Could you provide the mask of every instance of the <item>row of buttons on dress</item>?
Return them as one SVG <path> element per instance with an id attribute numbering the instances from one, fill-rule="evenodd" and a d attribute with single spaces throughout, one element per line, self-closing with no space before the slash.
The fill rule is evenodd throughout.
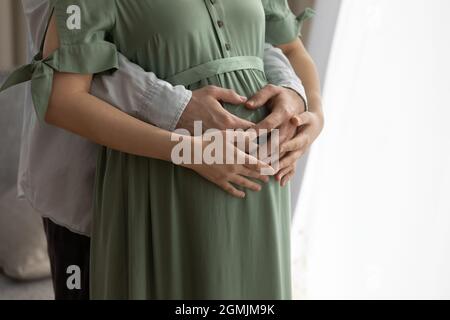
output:
<path id="1" fill-rule="evenodd" d="M 223 28 L 224 26 L 225 25 L 223 20 L 219 20 L 218 19 L 217 24 L 219 28 Z M 230 51 L 231 49 L 231 45 L 229 43 L 225 43 L 225 47 L 227 51 Z M 218 0 L 209 0 L 212 5 L 215 5 Z"/>

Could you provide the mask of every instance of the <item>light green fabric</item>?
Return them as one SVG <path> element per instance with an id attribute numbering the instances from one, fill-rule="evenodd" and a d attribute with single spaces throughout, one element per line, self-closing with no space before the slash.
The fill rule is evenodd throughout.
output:
<path id="1" fill-rule="evenodd" d="M 37 54 L 29 65 L 24 66 L 13 72 L 0 89 L 0 92 L 7 89 L 12 86 L 31 80 L 31 86 L 33 103 L 39 120 L 44 121 L 47 109 L 52 86 L 54 70 L 61 72 L 89 74 L 97 74 L 111 70 L 112 71 L 118 68 L 118 61 L 117 52 L 114 44 L 104 40 L 105 33 L 103 28 L 107 27 L 107 23 L 113 24 L 112 15 L 108 20 L 107 16 L 99 15 L 93 13 L 91 18 L 86 14 L 88 20 L 96 21 L 89 23 L 89 30 L 86 34 L 82 29 L 78 31 L 68 30 L 66 26 L 66 22 L 68 18 L 67 9 L 71 2 L 60 1 L 61 5 L 54 6 L 60 0 L 50 0 L 51 6 L 55 8 L 52 12 L 57 18 L 58 30 L 60 37 L 60 47 L 48 57 L 43 59 L 42 54 L 43 44 L 41 47 L 41 52 Z M 89 12 L 89 8 L 82 2 L 73 1 L 71 4 L 79 5 L 82 9 L 83 15 Z M 104 0 L 96 0 L 97 6 L 111 6 L 112 1 Z"/>
<path id="2" fill-rule="evenodd" d="M 282 188 L 273 179 L 258 193 L 248 192 L 246 200 L 234 198 L 193 172 L 166 162 L 134 156 L 103 147 L 98 160 L 95 190 L 95 204 L 91 262 L 91 295 L 93 299 L 287 299 L 291 298 L 290 275 L 290 211 L 289 188 Z M 298 36 L 301 24 L 308 12 L 297 18 L 289 11 L 286 0 L 115 0 L 56 0 L 54 7 L 61 47 L 49 60 L 34 63 L 19 73 L 9 84 L 30 78 L 43 84 L 33 88 L 38 113 L 44 116 L 51 80 L 52 70 L 81 73 L 96 73 L 117 68 L 116 49 L 145 69 L 174 84 L 183 84 L 193 91 L 209 84 L 232 89 L 249 98 L 267 84 L 261 60 L 263 56 L 265 40 L 275 45 L 290 42 Z M 262 120 L 269 112 L 264 108 L 252 112 L 244 107 L 224 104 L 224 108 L 242 118 L 255 122 Z M 69 30 L 66 24 L 68 18 L 67 7 L 75 5 L 81 9 L 81 29 Z"/>
<path id="3" fill-rule="evenodd" d="M 266 16 L 266 41 L 274 45 L 278 45 L 288 43 L 298 36 L 301 36 L 301 30 L 304 22 L 315 15 L 315 11 L 307 7 L 297 18 L 292 12 L 288 6 L 286 0 L 261 0 L 264 4 Z"/>
<path id="4" fill-rule="evenodd" d="M 219 59 L 207 62 L 184 71 L 170 77 L 165 80 L 174 85 L 181 85 L 188 86 L 195 83 L 218 74 L 222 74 L 238 70 L 257 70 L 264 73 L 264 62 L 261 58 L 253 56 L 245 57 L 241 56 Z"/>
<path id="5" fill-rule="evenodd" d="M 63 45 L 46 59 L 42 59 L 40 54 L 36 56 L 31 64 L 24 66 L 13 72 L 3 85 L 0 91 L 5 90 L 14 85 L 22 83 L 31 80 L 32 97 L 38 119 L 44 122 L 52 87 L 54 70 L 61 72 L 91 74 L 97 74 L 109 70 L 118 68 L 117 52 L 112 44 L 105 42 L 101 43 L 86 44 L 77 46 L 69 46 Z M 84 64 L 83 59 L 90 62 L 89 64 Z M 75 55 L 78 59 L 72 59 Z"/>

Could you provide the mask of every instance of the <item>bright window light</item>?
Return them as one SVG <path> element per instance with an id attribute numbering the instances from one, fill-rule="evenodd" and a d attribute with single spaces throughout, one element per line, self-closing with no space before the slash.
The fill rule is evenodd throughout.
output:
<path id="1" fill-rule="evenodd" d="M 425 298 L 450 298 L 450 29 L 450 0 L 343 0 L 324 90 L 324 103 L 326 114 L 326 129 L 311 154 L 305 177 L 293 227 L 294 278 L 301 278 L 301 297 L 308 298 L 406 299 Z"/>

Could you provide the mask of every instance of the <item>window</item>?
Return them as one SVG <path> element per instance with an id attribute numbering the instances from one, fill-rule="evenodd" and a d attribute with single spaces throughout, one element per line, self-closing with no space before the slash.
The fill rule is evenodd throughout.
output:
<path id="1" fill-rule="evenodd" d="M 450 11 L 450 0 L 343 0 L 328 68 L 324 91 L 324 102 L 326 114 L 326 129 L 312 151 L 304 180 L 294 223 L 293 251 L 297 261 L 294 277 L 301 276 L 304 298 L 450 298 L 450 141 L 450 81 L 450 21 L 447 16 Z"/>

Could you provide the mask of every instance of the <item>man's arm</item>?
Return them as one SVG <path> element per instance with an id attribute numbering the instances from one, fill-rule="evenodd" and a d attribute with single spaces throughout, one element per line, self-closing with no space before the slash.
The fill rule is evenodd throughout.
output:
<path id="1" fill-rule="evenodd" d="M 226 111 L 219 102 L 226 102 L 238 105 L 246 101 L 245 97 L 240 97 L 231 90 L 214 87 L 209 87 L 192 92 L 181 86 L 173 86 L 169 83 L 159 79 L 152 72 L 145 72 L 142 68 L 131 62 L 125 56 L 119 55 L 120 68 L 111 75 L 102 75 L 94 77 L 91 93 L 103 100 L 121 108 L 125 112 L 141 120 L 170 131 L 180 128 L 188 129 L 192 134 L 194 121 L 202 120 L 204 130 L 214 128 L 219 130 L 234 129 L 245 129 L 255 125 L 247 121 L 239 118 Z M 270 45 L 266 45 L 264 55 L 265 70 L 269 83 L 294 90 L 306 102 L 305 89 L 288 60 L 281 50 Z M 300 111 L 304 108 L 301 100 L 297 98 Z"/>
<path id="2" fill-rule="evenodd" d="M 249 128 L 254 124 L 233 115 L 224 109 L 220 102 L 226 102 L 238 105 L 246 102 L 246 98 L 238 96 L 234 91 L 210 86 L 192 92 L 181 86 L 173 86 L 167 82 L 159 79 L 152 72 L 146 72 L 140 67 L 131 62 L 125 57 L 120 54 L 119 59 L 120 69 L 111 75 L 102 75 L 94 77 L 91 89 L 93 95 L 115 106 L 121 106 L 120 109 L 126 113 L 145 122 L 154 124 L 161 128 L 171 131 L 177 128 L 184 128 L 193 133 L 194 121 L 202 120 L 204 129 L 214 128 L 219 130 Z M 277 121 L 284 122 L 280 129 L 280 142 L 289 141 L 295 134 L 297 125 L 288 123 L 291 118 L 305 111 L 307 100 L 307 95 L 300 79 L 297 75 L 288 59 L 280 49 L 267 44 L 265 48 L 264 58 L 265 70 L 268 81 L 273 87 L 274 93 L 268 87 L 260 93 L 270 93 L 273 104 L 272 113 L 265 123 L 269 126 L 278 127 Z M 288 172 L 280 171 L 277 178 L 282 181 L 284 176 L 292 174 L 295 168 L 292 163 L 298 160 L 292 157 L 282 160 L 281 164 L 292 170 Z M 284 179 L 284 184 L 288 181 Z"/>
<path id="3" fill-rule="evenodd" d="M 91 94 L 117 107 L 122 111 L 145 122 L 150 123 L 160 128 L 170 131 L 175 130 L 182 114 L 192 98 L 192 92 L 181 86 L 173 86 L 169 83 L 160 79 L 153 72 L 147 72 L 137 65 L 128 60 L 126 57 L 119 53 L 119 69 L 110 75 L 96 75 L 93 80 L 91 90 Z"/>
<path id="4" fill-rule="evenodd" d="M 181 86 L 173 86 L 169 83 L 159 79 L 152 72 L 145 72 L 142 68 L 131 62 L 125 56 L 119 55 L 119 69 L 111 75 L 101 75 L 94 77 L 91 93 L 113 105 L 120 106 L 121 110 L 141 120 L 170 131 L 180 128 L 186 129 L 193 133 L 194 121 L 202 120 L 204 130 L 213 128 L 221 130 L 232 129 L 247 129 L 255 124 L 235 116 L 224 109 L 220 102 L 225 102 L 237 105 L 246 102 L 246 97 L 241 97 L 231 90 L 211 86 L 192 92 Z M 304 87 L 292 67 L 289 61 L 280 49 L 267 44 L 265 48 L 264 57 L 265 70 L 269 83 L 281 87 L 289 88 L 294 91 L 306 102 L 306 96 Z M 296 95 L 294 104 L 300 110 L 304 110 L 304 104 Z"/>
<path id="5" fill-rule="evenodd" d="M 119 69 L 111 75 L 103 75 L 95 76 L 91 88 L 91 94 L 119 108 L 122 111 L 145 122 L 150 123 L 167 130 L 172 131 L 178 128 L 185 128 L 192 132 L 194 120 L 203 120 L 203 128 L 231 129 L 248 128 L 254 124 L 238 118 L 221 107 L 220 101 L 236 104 L 242 104 L 244 100 L 232 91 L 213 87 L 198 91 L 194 93 L 181 86 L 173 86 L 169 83 L 157 78 L 155 74 L 150 72 L 145 72 L 142 68 L 131 62 L 125 57 L 119 54 Z M 275 48 L 268 46 L 265 51 L 264 61 L 269 80 L 272 84 L 289 87 L 305 98 L 303 87 L 293 71 L 287 59 Z M 33 50 L 37 52 L 44 34 L 49 7 L 48 0 L 22 0 L 33 42 Z"/>
<path id="6" fill-rule="evenodd" d="M 199 137 L 188 137 L 169 132 L 153 126 L 128 115 L 89 93 L 93 76 L 84 72 L 80 69 L 79 73 L 63 72 L 55 69 L 53 74 L 52 87 L 45 114 L 46 122 L 81 136 L 95 143 L 130 154 L 172 162 L 172 152 L 181 139 L 193 145 L 192 151 L 198 147 L 202 149 L 210 144 Z M 256 178 L 266 182 L 268 177 L 262 177 L 260 173 L 262 169 L 270 171 L 270 166 L 241 151 L 231 143 L 227 147 L 231 148 L 235 157 L 244 159 L 244 164 L 220 165 L 203 163 L 199 165 L 179 164 L 193 170 L 208 180 L 214 183 L 232 195 L 241 198 L 245 197 L 245 193 L 234 186 L 239 186 L 260 192 L 261 186 L 247 178 Z M 57 16 L 53 15 L 49 25 L 43 49 L 43 60 L 60 53 L 60 40 L 57 28 Z M 33 93 L 37 96 L 47 93 L 38 91 Z"/>
<path id="7" fill-rule="evenodd" d="M 209 87 L 192 92 L 181 86 L 173 86 L 169 83 L 159 79 L 152 72 L 145 72 L 142 68 L 131 62 L 125 56 L 119 55 L 120 68 L 111 75 L 101 75 L 94 77 L 91 93 L 101 99 L 115 106 L 120 106 L 121 110 L 141 120 L 167 130 L 172 131 L 178 128 L 188 129 L 192 134 L 194 121 L 202 120 L 204 130 L 214 128 L 219 130 L 234 129 L 245 129 L 255 125 L 233 115 L 224 109 L 219 102 L 226 102 L 238 105 L 246 101 L 245 97 L 241 97 L 231 90 L 214 87 Z M 266 75 L 271 84 L 293 90 L 306 101 L 305 89 L 286 56 L 278 49 L 266 44 L 264 59 Z M 301 100 L 297 99 L 298 110 L 303 110 L 304 106 Z"/>
<path id="8" fill-rule="evenodd" d="M 304 102 L 306 108 L 307 102 L 307 97 L 306 92 L 301 80 L 292 66 L 290 62 L 282 50 L 271 45 L 266 43 L 265 48 L 265 52 L 264 61 L 265 71 L 267 79 L 270 84 L 291 89 L 300 95 Z"/>
<path id="9" fill-rule="evenodd" d="M 204 129 L 214 128 L 219 130 L 234 129 L 245 129 L 256 125 L 236 117 L 227 111 L 221 106 L 220 101 L 239 105 L 246 102 L 246 99 L 240 99 L 233 91 L 220 88 L 213 87 L 199 90 L 193 92 L 193 96 L 186 109 L 181 116 L 177 127 L 187 129 L 193 133 L 193 124 L 195 120 L 202 120 Z M 281 50 L 266 43 L 264 54 L 264 62 L 265 72 L 269 83 L 279 90 L 282 102 L 277 104 L 280 113 L 274 112 L 269 120 L 276 118 L 282 113 L 283 120 L 288 122 L 291 117 L 305 110 L 306 96 L 304 88 L 300 80 L 293 69 L 289 61 Z M 287 136 L 291 134 L 288 130 L 283 130 L 283 134 Z"/>

